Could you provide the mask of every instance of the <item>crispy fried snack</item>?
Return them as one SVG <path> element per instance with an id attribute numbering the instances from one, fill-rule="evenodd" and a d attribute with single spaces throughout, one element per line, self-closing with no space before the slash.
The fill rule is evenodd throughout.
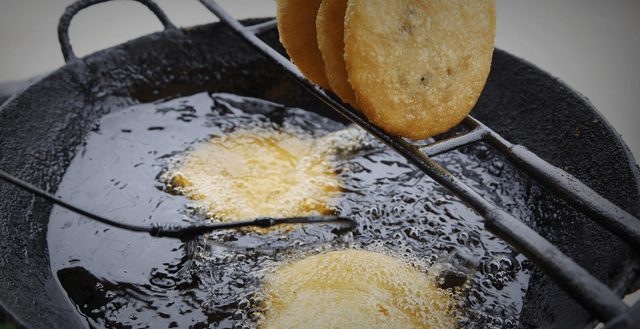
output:
<path id="1" fill-rule="evenodd" d="M 355 94 L 351 85 L 348 80 L 348 75 L 344 58 L 344 19 L 348 0 L 322 0 L 316 19 L 316 23 L 318 46 L 322 54 L 325 65 L 326 75 L 331 88 L 343 101 L 349 103 L 355 108 L 359 108 Z"/>
<path id="2" fill-rule="evenodd" d="M 305 77 L 315 84 L 326 89 L 331 89 L 326 77 L 322 55 L 318 47 L 316 33 L 316 16 L 321 0 L 277 0 L 277 17 L 280 40 L 291 59 Z"/>
<path id="3" fill-rule="evenodd" d="M 490 0 L 349 0 L 345 18 L 344 42 L 345 60 L 350 82 L 355 92 L 362 110 L 369 120 L 392 134 L 419 140 L 444 132 L 456 125 L 469 113 L 479 97 L 489 73 L 494 43 L 496 23 L 495 2 Z"/>
<path id="4" fill-rule="evenodd" d="M 393 257 L 379 253 L 359 250 L 344 250 L 308 257 L 290 265 L 279 269 L 268 278 L 265 289 L 267 316 L 261 327 L 266 329 L 275 328 L 406 328 L 455 328 L 454 319 L 451 315 L 453 299 L 451 294 L 437 288 L 432 280 L 423 273 Z"/>

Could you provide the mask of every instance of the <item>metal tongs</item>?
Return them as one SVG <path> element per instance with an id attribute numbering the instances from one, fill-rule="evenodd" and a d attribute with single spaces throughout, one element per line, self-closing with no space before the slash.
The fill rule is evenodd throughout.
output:
<path id="1" fill-rule="evenodd" d="M 640 302 L 630 308 L 609 288 L 564 254 L 554 245 L 515 217 L 486 200 L 477 192 L 433 161 L 430 157 L 484 140 L 503 154 L 519 169 L 577 209 L 631 245 L 636 250 L 640 250 L 640 220 L 601 196 L 569 173 L 552 165 L 520 145 L 513 144 L 479 121 L 468 115 L 462 123 L 470 131 L 424 146 L 400 137 L 391 135 L 369 121 L 359 112 L 331 96 L 305 78 L 293 63 L 259 39 L 256 35 L 277 28 L 276 20 L 245 27 L 227 13 L 213 0 L 199 0 L 202 4 L 255 48 L 283 69 L 305 88 L 334 109 L 396 151 L 437 182 L 442 185 L 472 208 L 485 219 L 486 228 L 521 252 L 568 292 L 568 294 L 603 322 L 610 321 L 609 326 L 635 320 L 634 314 L 640 314 Z"/>

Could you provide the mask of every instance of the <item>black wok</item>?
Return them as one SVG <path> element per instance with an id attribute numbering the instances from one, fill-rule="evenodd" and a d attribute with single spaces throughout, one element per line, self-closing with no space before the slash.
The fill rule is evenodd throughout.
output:
<path id="1" fill-rule="evenodd" d="M 338 121 L 346 121 L 299 86 L 222 24 L 210 24 L 187 29 L 170 28 L 70 62 L 12 97 L 0 109 L 0 168 L 53 193 L 56 189 L 83 138 L 101 116 L 116 108 L 205 91 L 227 92 L 261 98 L 314 111 Z M 598 192 L 635 216 L 640 216 L 640 175 L 638 167 L 621 138 L 586 99 L 561 82 L 528 63 L 500 50 L 495 50 L 490 76 L 484 91 L 472 114 L 512 142 L 522 144 L 556 166 L 564 168 Z M 51 204 L 0 180 L 0 309 L 18 324 L 28 328 L 72 328 L 88 326 L 51 273 L 46 236 Z M 531 217 L 527 219 L 539 232 L 582 266 L 622 295 L 638 288 L 638 256 L 629 246 L 582 215 L 549 195 L 531 202 Z M 582 327 L 593 318 L 555 284 L 539 271 L 534 271 L 521 316 L 521 327 Z M 276 31 L 263 34 L 264 39 L 282 53 Z M 554 214 L 559 220 L 548 221 L 547 214 Z"/>

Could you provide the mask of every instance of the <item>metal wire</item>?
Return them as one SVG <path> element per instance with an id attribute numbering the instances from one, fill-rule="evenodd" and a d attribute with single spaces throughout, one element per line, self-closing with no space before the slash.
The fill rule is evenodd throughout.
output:
<path id="1" fill-rule="evenodd" d="M 109 219 L 85 210 L 69 203 L 39 188 L 0 170 L 0 179 L 4 180 L 60 206 L 84 216 L 111 226 L 135 232 L 144 232 L 156 237 L 164 237 L 177 238 L 183 241 L 195 238 L 196 236 L 217 230 L 254 226 L 266 228 L 281 224 L 308 224 L 335 223 L 340 225 L 337 231 L 350 231 L 356 228 L 357 224 L 354 220 L 346 217 L 334 216 L 305 216 L 299 217 L 277 218 L 263 217 L 252 220 L 220 223 L 207 223 L 187 225 L 176 223 L 155 223 L 150 226 L 145 226 L 133 225 Z"/>
<path id="2" fill-rule="evenodd" d="M 604 322 L 630 314 L 631 310 L 611 289 L 591 275 L 547 240 L 515 217 L 487 201 L 474 190 L 433 161 L 430 157 L 481 141 L 487 142 L 503 154 L 519 168 L 544 186 L 548 186 L 569 203 L 633 246 L 636 250 L 640 250 L 640 221 L 636 218 L 599 195 L 571 175 L 541 159 L 521 145 L 514 145 L 480 122 L 469 116 L 462 122 L 470 131 L 442 141 L 423 146 L 389 134 L 370 122 L 359 112 L 332 97 L 306 79 L 292 63 L 258 38 L 256 34 L 265 31 L 264 26 L 276 26 L 275 20 L 262 24 L 261 28 L 245 27 L 227 13 L 212 0 L 199 0 L 202 4 L 255 48 L 283 69 L 305 88 L 334 109 L 396 151 L 471 207 L 485 219 L 485 227 L 524 254 L 588 311 Z"/>

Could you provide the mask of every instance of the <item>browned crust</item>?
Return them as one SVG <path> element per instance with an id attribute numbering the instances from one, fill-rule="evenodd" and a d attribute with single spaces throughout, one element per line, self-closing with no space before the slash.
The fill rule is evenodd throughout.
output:
<path id="1" fill-rule="evenodd" d="M 491 0 L 349 0 L 345 20 L 345 60 L 350 82 L 368 119 L 390 133 L 418 140 L 444 132 L 456 125 L 469 113 L 479 97 L 489 73 L 495 35 L 496 18 L 495 3 Z"/>
<path id="2" fill-rule="evenodd" d="M 351 85 L 348 80 L 348 75 L 344 58 L 344 19 L 348 0 L 323 0 L 318 12 L 316 22 L 318 46 L 322 54 L 325 65 L 326 75 L 331 88 L 344 102 L 349 103 L 356 108 L 359 108 L 355 93 Z"/>
<path id="3" fill-rule="evenodd" d="M 329 83 L 326 77 L 322 55 L 317 45 L 316 26 L 315 24 L 317 12 L 322 0 L 277 0 L 277 12 L 278 28 L 280 36 L 280 40 L 291 59 L 305 77 L 315 84 L 326 89 L 330 89 Z"/>

